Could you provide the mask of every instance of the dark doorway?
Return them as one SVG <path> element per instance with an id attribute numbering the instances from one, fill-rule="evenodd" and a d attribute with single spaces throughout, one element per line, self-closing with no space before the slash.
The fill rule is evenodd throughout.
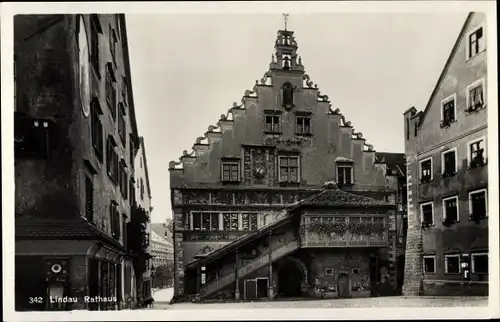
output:
<path id="1" fill-rule="evenodd" d="M 404 280 L 405 259 L 404 255 L 398 255 L 397 258 L 397 285 L 398 293 L 401 294 L 402 294 L 402 288 Z"/>
<path id="2" fill-rule="evenodd" d="M 251 299 L 255 299 L 256 298 L 257 290 L 257 283 L 255 279 L 251 279 L 253 280 L 245 280 L 245 298 L 249 300 Z"/>
<path id="3" fill-rule="evenodd" d="M 342 298 L 346 298 L 350 297 L 350 286 L 349 277 L 345 274 L 341 274 L 338 279 L 338 296 Z"/>
<path id="4" fill-rule="evenodd" d="M 299 297 L 302 295 L 301 286 L 303 278 L 302 271 L 298 268 L 296 264 L 292 262 L 288 262 L 279 269 L 278 276 L 278 296 L 283 297 Z"/>
<path id="5" fill-rule="evenodd" d="M 379 282 L 378 265 L 378 256 L 375 254 L 371 254 L 370 257 L 370 274 L 371 292 L 371 296 L 378 296 L 379 294 L 378 286 Z"/>
<path id="6" fill-rule="evenodd" d="M 268 289 L 268 280 L 267 278 L 263 278 L 261 279 L 257 279 L 257 297 L 260 298 L 266 298 L 268 294 L 267 295 Z"/>

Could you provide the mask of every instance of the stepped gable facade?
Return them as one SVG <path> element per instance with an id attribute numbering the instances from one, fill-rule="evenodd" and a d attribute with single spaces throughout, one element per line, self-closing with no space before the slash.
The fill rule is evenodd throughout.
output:
<path id="1" fill-rule="evenodd" d="M 185 300 L 189 297 L 204 299 L 246 299 L 300 296 L 336 297 L 373 295 L 377 292 L 397 292 L 400 283 L 398 260 L 404 253 L 404 230 L 404 172 L 397 169 L 405 166 L 404 154 L 378 154 L 337 108 L 333 108 L 328 96 L 322 93 L 305 72 L 293 31 L 279 29 L 269 69 L 251 90 L 246 90 L 240 103 L 236 103 L 195 142 L 190 152 L 185 151 L 178 161 L 169 162 L 173 218 L 175 275 L 175 300 Z"/>

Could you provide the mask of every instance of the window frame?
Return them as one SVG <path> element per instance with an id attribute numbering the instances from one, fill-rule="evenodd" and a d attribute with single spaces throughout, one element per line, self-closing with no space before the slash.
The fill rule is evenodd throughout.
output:
<path id="1" fill-rule="evenodd" d="M 311 115 L 295 115 L 295 134 L 299 136 L 308 136 L 312 134 L 312 119 Z M 309 131 L 305 132 L 304 129 L 304 121 L 307 120 L 309 121 Z M 299 121 L 299 119 L 302 123 L 302 132 L 298 131 Z"/>
<path id="2" fill-rule="evenodd" d="M 91 112 L 90 110 L 91 136 L 91 143 L 95 154 L 99 162 L 103 163 L 104 151 L 104 141 L 103 124 L 102 119 L 103 111 L 98 99 L 94 97 L 91 102 L 90 106 Z"/>
<path id="3" fill-rule="evenodd" d="M 428 181 L 433 181 L 434 178 L 433 173 L 434 173 L 433 168 L 434 166 L 433 161 L 433 157 L 431 156 L 424 159 L 420 160 L 419 161 L 419 179 L 421 182 L 423 178 L 422 171 L 422 164 L 430 160 L 431 165 L 430 170 L 430 180 Z"/>
<path id="4" fill-rule="evenodd" d="M 437 272 L 437 266 L 436 255 L 424 255 L 422 256 L 423 272 L 424 274 L 433 275 L 435 275 Z M 433 259 L 433 272 L 427 272 L 426 269 L 425 260 L 431 258 Z"/>
<path id="5" fill-rule="evenodd" d="M 485 252 L 479 252 L 475 253 L 471 253 L 471 273 L 474 274 L 482 274 L 486 275 L 489 274 L 489 262 L 490 264 L 489 257 L 489 253 Z M 479 257 L 477 256 L 487 256 L 488 260 L 488 272 L 484 273 L 485 272 L 476 272 L 475 261 L 475 257 Z"/>
<path id="6" fill-rule="evenodd" d="M 282 122 L 281 115 L 279 114 L 275 114 L 267 113 L 264 115 L 264 119 L 265 125 L 264 132 L 268 134 L 281 134 L 282 132 Z M 267 127 L 268 123 L 267 121 L 269 117 L 272 120 L 271 125 L 271 130 L 267 130 L 269 129 Z M 274 117 L 278 119 L 277 126 L 278 124 L 278 128 L 279 129 L 275 130 L 276 125 Z"/>
<path id="7" fill-rule="evenodd" d="M 300 183 L 301 179 L 301 159 L 299 155 L 278 155 L 278 180 L 280 184 L 296 184 Z M 297 166 L 282 166 L 280 161 L 284 158 L 291 159 L 293 158 L 297 160 Z M 294 181 L 290 180 L 291 175 L 289 170 L 293 168 L 298 170 L 297 171 L 297 181 Z M 281 171 L 282 171 L 282 167 L 288 169 L 288 180 L 282 180 Z"/>
<path id="8" fill-rule="evenodd" d="M 487 188 L 481 188 L 483 189 L 478 189 L 469 191 L 468 194 L 468 198 L 469 214 L 473 214 L 472 212 L 473 210 L 472 195 L 484 192 L 485 196 L 485 214 L 484 218 L 488 218 L 488 194 Z"/>
<path id="9" fill-rule="evenodd" d="M 95 221 L 95 192 L 93 176 L 91 176 L 87 174 L 84 175 L 85 199 L 85 216 L 84 218 L 90 223 L 94 223 Z M 91 210 L 90 211 L 91 215 L 89 217 L 89 211 L 88 207 L 91 206 Z M 89 191 L 93 195 L 89 196 Z M 90 189 L 90 191 L 87 190 Z"/>
<path id="10" fill-rule="evenodd" d="M 434 201 L 427 201 L 429 202 L 424 202 L 420 204 L 419 209 L 420 207 L 420 217 L 421 223 L 424 223 L 424 216 L 423 207 L 429 205 L 431 205 L 432 209 L 432 222 L 430 225 L 430 226 L 434 226 L 435 224 L 435 216 Z"/>
<path id="11" fill-rule="evenodd" d="M 480 109 L 485 108 L 487 104 L 486 85 L 485 78 L 483 77 L 478 79 L 466 87 L 466 110 L 470 112 L 473 112 Z M 470 94 L 471 90 L 482 85 L 483 91 L 483 105 L 475 109 L 470 109 L 470 98 L 471 100 Z"/>
<path id="12" fill-rule="evenodd" d="M 451 124 L 457 121 L 457 97 L 456 93 L 454 93 L 450 95 L 441 100 L 440 106 L 441 120 L 441 124 L 444 124 L 444 106 L 450 102 L 453 101 L 454 103 L 454 120 L 449 123 L 450 124 Z"/>
<path id="13" fill-rule="evenodd" d="M 459 201 L 458 195 L 455 195 L 443 198 L 442 199 L 442 208 L 443 218 L 443 222 L 447 220 L 448 218 L 447 219 L 446 201 L 448 201 L 454 199 L 456 202 L 456 211 L 457 213 L 456 217 L 457 217 L 455 222 L 457 223 L 460 222 L 460 208 L 459 204 L 460 200 Z"/>
<path id="14" fill-rule="evenodd" d="M 220 178 L 221 182 L 226 183 L 233 184 L 240 183 L 241 181 L 241 162 L 238 160 L 222 160 L 221 162 L 220 169 L 221 173 L 220 174 Z M 228 180 L 225 180 L 224 175 L 224 166 L 229 166 L 229 176 Z M 235 166 L 237 170 L 237 176 L 236 180 L 232 180 L 232 174 L 233 170 L 232 167 Z"/>
<path id="15" fill-rule="evenodd" d="M 481 53 L 485 51 L 487 46 L 486 39 L 486 34 L 485 25 L 486 24 L 482 23 L 477 26 L 468 32 L 466 36 L 466 58 L 465 60 L 466 62 L 471 59 L 477 56 Z M 477 31 L 482 28 L 482 30 L 484 41 L 484 48 L 473 55 L 471 55 L 470 38 L 471 35 L 477 32 Z"/>
<path id="16" fill-rule="evenodd" d="M 452 275 L 458 275 L 462 272 L 461 269 L 461 258 L 460 254 L 453 253 L 455 254 L 444 254 L 444 262 L 445 274 Z M 458 272 L 449 272 L 448 269 L 448 258 L 458 258 Z"/>
<path id="17" fill-rule="evenodd" d="M 471 157 L 472 152 L 471 145 L 483 141 L 484 143 L 484 155 L 483 153 L 484 161 L 485 166 L 487 162 L 487 151 L 488 153 L 487 145 L 487 141 L 486 136 L 482 136 L 467 142 L 467 158 L 468 166 L 470 166 L 472 162 L 472 155 Z"/>
<path id="18" fill-rule="evenodd" d="M 445 155 L 449 153 L 454 153 L 454 170 L 453 175 L 454 175 L 458 173 L 458 151 L 457 147 L 453 147 L 445 150 L 441 152 L 441 173 L 442 175 L 446 174 L 445 171 Z"/>
<path id="19" fill-rule="evenodd" d="M 334 270 L 331 268 L 325 268 L 325 275 L 328 276 L 333 276 L 334 274 Z M 330 270 L 330 274 L 329 272 Z"/>
<path id="20" fill-rule="evenodd" d="M 101 35 L 103 34 L 101 25 L 100 24 L 98 16 L 93 14 L 94 15 L 90 15 L 90 39 L 91 37 L 90 46 L 90 60 L 92 67 L 92 69 L 95 73 L 99 80 L 101 77 Z M 97 46 L 94 49 L 94 43 Z"/>
<path id="21" fill-rule="evenodd" d="M 336 179 L 339 185 L 353 185 L 354 183 L 354 165 L 351 163 L 336 163 Z M 340 168 L 346 169 L 344 168 L 349 168 L 351 169 L 351 173 L 350 178 L 351 182 L 350 183 L 342 182 L 339 181 L 339 174 L 338 176 L 339 170 Z M 346 176 L 345 175 L 345 169 L 344 172 L 344 180 Z"/>

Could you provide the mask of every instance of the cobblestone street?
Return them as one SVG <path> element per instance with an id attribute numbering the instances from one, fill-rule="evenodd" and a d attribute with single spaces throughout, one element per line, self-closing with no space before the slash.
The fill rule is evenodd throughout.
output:
<path id="1" fill-rule="evenodd" d="M 359 308 L 382 307 L 393 307 L 397 308 L 412 307 L 479 307 L 488 305 L 488 297 L 387 297 L 350 299 L 308 300 L 291 301 L 253 302 L 227 303 L 195 304 L 193 303 L 180 303 L 171 305 L 169 304 L 172 294 L 172 288 L 155 291 L 154 295 L 155 301 L 154 310 L 175 310 L 218 309 L 240 309 L 269 308 L 273 309 L 278 308 Z"/>

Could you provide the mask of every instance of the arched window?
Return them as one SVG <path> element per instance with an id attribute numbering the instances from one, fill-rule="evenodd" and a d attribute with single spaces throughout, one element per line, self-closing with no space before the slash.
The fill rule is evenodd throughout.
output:
<path id="1" fill-rule="evenodd" d="M 293 107 L 293 88 L 291 84 L 289 83 L 285 83 L 283 87 L 283 105 L 285 108 L 289 108 Z"/>

